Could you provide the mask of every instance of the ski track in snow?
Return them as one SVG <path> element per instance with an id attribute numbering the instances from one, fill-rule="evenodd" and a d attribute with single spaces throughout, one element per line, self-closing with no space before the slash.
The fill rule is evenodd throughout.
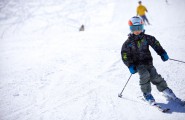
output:
<path id="1" fill-rule="evenodd" d="M 18 0 L 1 0 L 0 3 L 0 57 L 1 55 L 0 64 L 0 119 L 3 120 L 93 120 L 156 120 L 181 120 L 185 118 L 185 109 L 174 103 L 167 103 L 160 93 L 159 93 L 153 85 L 153 94 L 160 105 L 171 108 L 171 113 L 164 114 L 147 105 L 140 100 L 141 93 L 139 88 L 138 75 L 132 76 L 126 88 L 123 92 L 123 99 L 117 97 L 127 80 L 130 74 L 127 67 L 123 65 L 120 54 L 121 45 L 127 37 L 129 30 L 127 24 L 128 19 L 134 15 L 137 1 L 133 0 L 128 1 L 118 0 L 107 0 L 103 1 L 99 0 L 88 1 L 84 0 L 54 0 L 56 1 L 48 0 L 41 1 L 33 0 L 24 1 Z M 149 8 L 148 18 L 152 21 L 152 26 L 145 26 L 146 31 L 156 36 L 172 58 L 183 60 L 185 55 L 184 41 L 183 43 L 184 35 L 185 18 L 180 15 L 184 10 L 185 2 L 180 0 L 174 1 L 169 1 L 168 5 L 163 1 L 155 1 L 150 0 L 142 2 Z M 184 79 L 184 64 L 171 61 L 163 63 L 153 50 L 152 52 L 154 59 L 154 65 L 177 95 L 185 100 Z M 81 24 L 86 24 L 85 32 L 78 32 L 78 29 Z M 163 24 L 167 18 L 171 24 Z M 159 14 L 164 16 L 164 18 L 158 19 Z M 170 13 L 178 12 L 172 17 Z M 160 11 L 155 9 L 160 7 Z M 175 20 L 173 18 L 182 18 Z"/>

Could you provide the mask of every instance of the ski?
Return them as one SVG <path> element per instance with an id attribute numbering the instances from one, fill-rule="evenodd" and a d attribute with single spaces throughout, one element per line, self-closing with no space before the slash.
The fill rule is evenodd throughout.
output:
<path id="1" fill-rule="evenodd" d="M 159 110 L 161 112 L 166 113 L 170 112 L 170 108 L 167 108 L 163 107 L 156 102 L 155 101 L 153 102 L 149 102 L 147 101 L 143 98 L 141 99 L 140 100 L 144 101 L 146 105 L 148 105 L 152 107 L 157 108 L 157 110 Z M 129 99 L 124 97 L 120 97 L 127 100 L 129 100 L 134 101 L 134 100 Z M 139 97 L 141 97 L 140 95 Z M 139 102 L 138 100 L 137 102 Z M 136 102 L 137 101 L 135 101 L 135 102 Z M 142 101 L 140 101 L 140 102 L 141 102 Z M 146 103 L 147 103 L 148 104 L 146 104 Z"/>
<path id="2" fill-rule="evenodd" d="M 155 107 L 160 111 L 164 113 L 166 113 L 170 111 L 170 108 L 164 108 L 158 104 L 157 103 L 154 103 L 150 105 Z"/>
<path id="3" fill-rule="evenodd" d="M 143 97 L 142 100 L 146 102 L 151 106 L 156 108 L 160 111 L 164 113 L 166 113 L 170 111 L 170 108 L 165 108 L 160 105 L 156 102 L 154 101 L 155 102 L 150 102 L 146 101 Z"/>

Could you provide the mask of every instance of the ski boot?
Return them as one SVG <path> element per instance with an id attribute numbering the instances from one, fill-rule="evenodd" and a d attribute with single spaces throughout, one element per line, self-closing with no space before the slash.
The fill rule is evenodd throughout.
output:
<path id="1" fill-rule="evenodd" d="M 179 104 L 183 106 L 185 106 L 185 101 L 184 101 L 177 97 L 176 96 L 170 88 L 166 88 L 163 92 L 164 95 L 168 101 L 172 100 Z"/>
<path id="2" fill-rule="evenodd" d="M 145 99 L 148 103 L 152 105 L 153 104 L 155 104 L 155 100 L 151 93 L 145 93 L 143 94 Z"/>

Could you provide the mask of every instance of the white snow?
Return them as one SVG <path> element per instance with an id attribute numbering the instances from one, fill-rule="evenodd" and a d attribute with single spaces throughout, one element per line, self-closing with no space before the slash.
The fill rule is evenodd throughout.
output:
<path id="1" fill-rule="evenodd" d="M 181 120 L 185 119 L 185 109 L 176 104 L 167 102 L 160 92 L 153 86 L 152 93 L 157 101 L 163 105 L 171 108 L 171 113 L 165 114 L 146 104 L 141 99 L 142 95 L 139 84 L 139 76 L 134 74 L 123 92 L 123 99 L 119 98 L 118 95 L 121 91 L 130 75 L 128 68 L 122 63 L 120 52 L 122 44 L 127 38 L 129 32 L 129 28 L 127 24 L 129 18 L 136 15 L 137 0 L 0 0 L 0 85 L 0 120 Z M 146 14 L 152 25 L 145 27 L 146 33 L 155 36 L 160 42 L 171 58 L 185 61 L 185 49 L 184 44 L 185 32 L 185 19 L 184 15 L 185 5 L 185 0 L 168 0 L 168 4 L 163 0 L 143 0 L 143 4 L 147 7 L 149 12 Z M 154 65 L 167 82 L 169 86 L 180 98 L 185 99 L 185 79 L 184 75 L 185 69 L 185 64 L 173 61 L 163 62 L 159 56 L 151 49 L 154 60 Z M 79 32 L 78 30 L 82 23 L 85 25 L 85 32 Z"/>

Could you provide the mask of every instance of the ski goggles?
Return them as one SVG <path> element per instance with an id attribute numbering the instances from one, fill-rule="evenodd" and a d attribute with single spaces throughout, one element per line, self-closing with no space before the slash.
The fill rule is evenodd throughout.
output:
<path id="1" fill-rule="evenodd" d="M 130 25 L 130 29 L 133 33 L 133 31 L 141 31 L 145 28 L 144 27 L 143 25 L 132 25 L 131 27 Z"/>

